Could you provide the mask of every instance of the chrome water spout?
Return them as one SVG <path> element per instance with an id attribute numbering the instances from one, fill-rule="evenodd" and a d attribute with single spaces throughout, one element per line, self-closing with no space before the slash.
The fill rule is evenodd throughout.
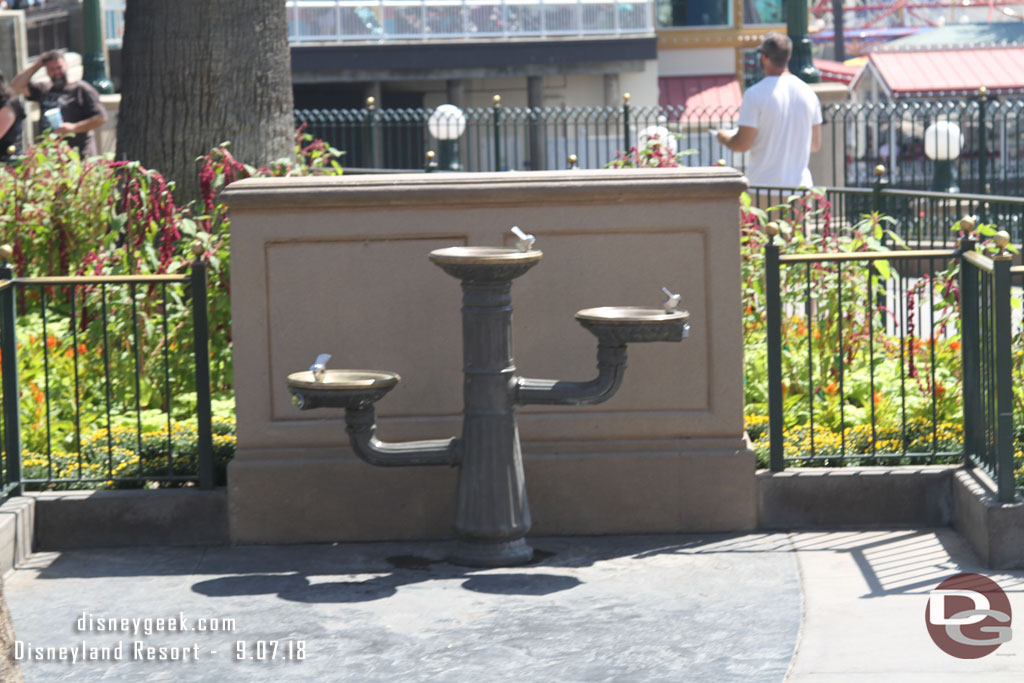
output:
<path id="1" fill-rule="evenodd" d="M 517 243 L 517 247 L 520 252 L 526 252 L 531 250 L 536 240 L 535 236 L 524 232 L 517 226 L 512 226 L 511 231 L 518 238 Z"/>
<path id="2" fill-rule="evenodd" d="M 681 295 L 673 293 L 666 287 L 661 287 L 662 292 L 666 295 L 667 298 L 663 304 L 664 309 L 666 313 L 671 313 L 677 309 L 681 301 Z"/>
<path id="3" fill-rule="evenodd" d="M 331 359 L 331 354 L 319 354 L 316 358 L 313 364 L 309 368 L 315 382 L 322 382 L 326 372 L 326 363 Z"/>

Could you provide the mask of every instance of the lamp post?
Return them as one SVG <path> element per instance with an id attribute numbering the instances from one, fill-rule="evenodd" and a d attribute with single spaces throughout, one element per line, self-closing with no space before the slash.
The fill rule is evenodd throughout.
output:
<path id="1" fill-rule="evenodd" d="M 113 84 L 107 75 L 106 63 L 104 55 L 104 38 L 103 34 L 102 9 L 100 0 L 84 0 L 82 5 L 84 42 L 85 53 L 83 57 L 83 78 L 100 93 L 109 94 L 114 92 Z"/>
<path id="2" fill-rule="evenodd" d="M 789 64 L 789 69 L 792 73 L 808 83 L 818 83 L 821 79 L 820 73 L 813 63 L 811 46 L 811 42 L 808 34 L 808 7 L 807 0 L 786 0 L 787 22 L 787 32 L 793 44 L 793 52 Z"/>
<path id="3" fill-rule="evenodd" d="M 931 189 L 935 191 L 954 193 L 959 192 L 959 188 L 954 182 L 952 170 L 953 161 L 958 158 L 961 152 L 964 140 L 961 130 L 958 125 L 952 122 L 943 120 L 932 123 L 925 131 L 924 139 L 925 155 L 934 162 L 934 174 Z"/>
<path id="4" fill-rule="evenodd" d="M 429 118 L 427 123 L 428 129 L 432 136 L 439 141 L 439 157 L 438 166 L 440 170 L 453 171 L 463 171 L 459 161 L 458 140 L 466 129 L 466 119 L 462 110 L 452 104 L 443 104 L 436 108 Z"/>

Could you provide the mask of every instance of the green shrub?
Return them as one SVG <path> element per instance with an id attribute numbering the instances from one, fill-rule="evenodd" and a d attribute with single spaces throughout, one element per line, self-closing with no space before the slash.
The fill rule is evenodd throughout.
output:
<path id="1" fill-rule="evenodd" d="M 104 488 L 139 488 L 147 478 L 169 476 L 195 476 L 198 471 L 198 446 L 197 429 L 194 420 L 183 422 L 173 422 L 169 430 L 165 427 L 140 431 L 127 425 L 96 429 L 83 436 L 81 451 L 54 450 L 51 455 L 27 450 L 23 452 L 22 479 L 39 479 L 66 480 L 26 485 L 31 490 L 56 490 Z M 212 425 L 215 485 L 226 485 L 226 466 L 235 454 L 235 424 L 233 419 L 215 418 Z M 184 482 L 162 481 L 153 485 L 167 487 L 182 486 Z M 95 482 L 81 481 L 90 479 L 100 480 Z"/>
<path id="2" fill-rule="evenodd" d="M 59 286 L 20 289 L 17 349 L 26 473 L 39 471 L 39 454 L 53 451 L 46 471 L 82 470 L 82 478 L 111 462 L 121 471 L 157 472 L 161 466 L 155 453 L 165 453 L 165 470 L 180 473 L 194 466 L 181 429 L 195 429 L 194 352 L 190 290 L 182 286 Z M 215 416 L 233 420 L 233 371 L 229 295 L 230 216 L 218 193 L 233 181 L 250 176 L 341 174 L 340 152 L 299 131 L 296 138 L 296 163 L 277 162 L 258 168 L 238 162 L 225 142 L 198 159 L 202 200 L 180 207 L 174 202 L 173 184 L 136 162 L 83 159 L 63 141 L 52 136 L 41 139 L 11 166 L 0 165 L 0 242 L 13 245 L 12 267 L 18 277 L 185 273 L 196 258 L 191 246 L 203 245 L 199 258 L 207 265 L 211 385 Z M 102 450 L 78 429 L 96 425 L 111 425 L 111 438 L 118 443 Z M 171 421 L 175 454 L 167 464 L 166 450 L 159 450 L 157 433 Z M 234 431 L 219 431 L 218 458 L 234 450 L 224 443 Z M 144 438 L 141 448 L 134 436 L 141 423 Z"/>

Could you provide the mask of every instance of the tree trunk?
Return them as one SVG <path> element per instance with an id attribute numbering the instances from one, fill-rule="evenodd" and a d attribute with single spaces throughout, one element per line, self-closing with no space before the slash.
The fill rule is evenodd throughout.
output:
<path id="1" fill-rule="evenodd" d="M 155 169 L 177 182 L 179 201 L 199 197 L 195 159 L 222 142 L 230 140 L 232 154 L 240 161 L 256 165 L 293 155 L 294 134 L 293 103 L 286 11 L 284 0 L 127 0 L 122 57 L 122 99 L 118 124 L 117 159 L 140 161 L 144 167 Z"/>
<path id="2" fill-rule="evenodd" d="M 3 583 L 0 579 L 0 680 L 4 683 L 21 683 L 23 680 L 18 661 L 14 658 L 15 636 L 10 612 L 3 594 Z"/>

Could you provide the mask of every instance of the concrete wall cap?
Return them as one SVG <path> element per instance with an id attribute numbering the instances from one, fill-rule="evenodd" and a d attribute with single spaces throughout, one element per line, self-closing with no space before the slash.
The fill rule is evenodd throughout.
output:
<path id="1" fill-rule="evenodd" d="M 557 204 L 617 203 L 627 196 L 633 201 L 676 201 L 681 197 L 706 199 L 737 196 L 748 187 L 745 178 L 736 169 L 716 167 L 649 169 L 464 173 L 400 174 L 332 177 L 252 178 L 232 183 L 221 196 L 232 209 L 282 207 L 317 208 L 340 206 L 419 206 L 450 203 L 513 204 L 557 197 Z"/>
<path id="2" fill-rule="evenodd" d="M 961 465 L 916 465 L 892 467 L 878 466 L 867 466 L 828 468 L 791 468 L 781 472 L 774 472 L 762 469 L 757 471 L 756 476 L 761 479 L 808 478 L 871 476 L 919 476 L 923 475 L 942 476 L 947 476 L 961 468 Z"/>
<path id="3" fill-rule="evenodd" d="M 814 91 L 822 104 L 828 104 L 844 102 L 849 98 L 852 92 L 846 84 L 835 82 L 823 82 L 810 85 Z"/>

